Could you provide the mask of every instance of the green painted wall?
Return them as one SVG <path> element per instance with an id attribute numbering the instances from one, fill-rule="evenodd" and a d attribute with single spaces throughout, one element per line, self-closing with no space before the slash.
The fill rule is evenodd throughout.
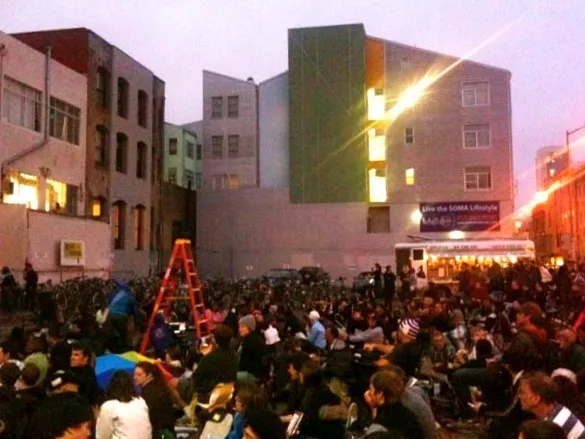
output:
<path id="1" fill-rule="evenodd" d="M 176 184 L 181 187 L 187 188 L 186 177 L 185 173 L 188 171 L 193 172 L 194 178 L 192 189 L 196 190 L 196 184 L 197 174 L 202 175 L 202 160 L 197 160 L 197 144 L 200 143 L 195 133 L 188 131 L 181 127 L 165 122 L 164 166 L 163 171 L 163 180 L 169 183 L 169 168 L 176 168 Z M 177 152 L 174 156 L 169 154 L 169 147 L 170 139 L 177 139 Z M 194 153 L 193 158 L 187 157 L 186 150 L 187 143 L 194 144 Z"/>
<path id="2" fill-rule="evenodd" d="M 365 31 L 363 25 L 344 25 L 328 27 L 295 29 L 289 30 L 289 140 L 290 162 L 290 198 L 292 203 L 328 203 L 363 202 L 367 201 L 366 150 L 366 137 L 364 130 L 366 126 L 365 63 Z"/>

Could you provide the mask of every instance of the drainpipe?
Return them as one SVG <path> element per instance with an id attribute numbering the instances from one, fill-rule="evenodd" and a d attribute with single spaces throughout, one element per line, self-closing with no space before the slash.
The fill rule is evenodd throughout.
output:
<path id="1" fill-rule="evenodd" d="M 6 167 L 11 165 L 17 161 L 44 147 L 49 141 L 49 129 L 50 97 L 51 66 L 52 50 L 49 45 L 46 50 L 45 63 L 45 69 L 44 100 L 44 112 L 43 135 L 42 140 L 34 144 L 28 148 L 3 161 L 0 166 L 0 174 L 3 182 L 4 180 Z M 4 59 L 0 50 L 0 81 L 2 77 L 1 72 L 2 59 Z M 3 197 L 3 190 L 0 196 Z M 3 201 L 1 197 L 0 201 Z"/>

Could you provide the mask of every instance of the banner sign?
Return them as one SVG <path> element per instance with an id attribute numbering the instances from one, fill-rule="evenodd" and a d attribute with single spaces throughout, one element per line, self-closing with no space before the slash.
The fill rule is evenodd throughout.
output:
<path id="1" fill-rule="evenodd" d="M 421 218 L 420 225 L 420 232 L 440 232 L 461 231 L 465 232 L 496 231 L 500 231 L 500 206 L 498 201 L 492 201 L 488 202 L 456 202 L 434 203 L 420 203 Z"/>

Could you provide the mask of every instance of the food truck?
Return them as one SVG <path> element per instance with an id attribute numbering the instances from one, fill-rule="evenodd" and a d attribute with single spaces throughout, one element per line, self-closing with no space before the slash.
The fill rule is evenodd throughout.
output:
<path id="1" fill-rule="evenodd" d="M 486 268 L 495 262 L 504 267 L 515 263 L 519 260 L 535 260 L 535 246 L 533 241 L 521 239 L 494 239 L 492 240 L 460 240 L 426 241 L 403 243 L 399 243 L 395 245 L 397 271 L 401 271 L 404 266 L 412 267 L 416 273 L 422 266 L 427 281 L 436 283 L 453 284 L 457 283 L 456 279 L 463 263 Z"/>

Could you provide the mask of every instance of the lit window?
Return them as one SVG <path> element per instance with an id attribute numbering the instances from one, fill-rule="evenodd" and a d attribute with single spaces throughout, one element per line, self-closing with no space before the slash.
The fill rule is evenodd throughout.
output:
<path id="1" fill-rule="evenodd" d="M 414 168 L 410 168 L 405 170 L 405 181 L 406 185 L 414 185 L 415 181 L 415 172 Z"/>
<path id="2" fill-rule="evenodd" d="M 411 145 L 415 143 L 414 130 L 414 128 L 413 128 L 407 127 L 409 128 L 405 128 L 404 137 L 404 143 L 407 145 Z"/>
<path id="3" fill-rule="evenodd" d="M 31 209 L 38 209 L 39 192 L 39 179 L 37 176 L 21 173 L 10 176 L 8 188 L 5 189 L 4 194 L 4 202 L 8 204 L 22 204 Z"/>
<path id="4" fill-rule="evenodd" d="M 102 216 L 103 212 L 103 200 L 99 199 L 94 199 L 92 202 L 92 216 L 96 218 L 98 218 Z"/>
<path id="5" fill-rule="evenodd" d="M 467 107 L 486 106 L 490 104 L 489 93 L 490 91 L 488 82 L 469 82 L 463 84 L 462 89 L 462 103 L 463 107 Z"/>
<path id="6" fill-rule="evenodd" d="M 370 129 L 368 132 L 368 139 L 369 161 L 386 161 L 386 147 L 385 143 L 384 130 L 380 129 Z"/>
<path id="7" fill-rule="evenodd" d="M 387 200 L 386 174 L 383 169 L 369 169 L 369 202 L 386 202 Z"/>
<path id="8" fill-rule="evenodd" d="M 385 98 L 383 89 L 369 89 L 367 92 L 368 118 L 370 120 L 385 120 Z"/>
<path id="9" fill-rule="evenodd" d="M 67 184 L 48 179 L 47 180 L 46 198 L 45 205 L 45 211 L 50 212 L 52 211 L 57 212 L 62 212 L 66 205 L 67 197 Z"/>

